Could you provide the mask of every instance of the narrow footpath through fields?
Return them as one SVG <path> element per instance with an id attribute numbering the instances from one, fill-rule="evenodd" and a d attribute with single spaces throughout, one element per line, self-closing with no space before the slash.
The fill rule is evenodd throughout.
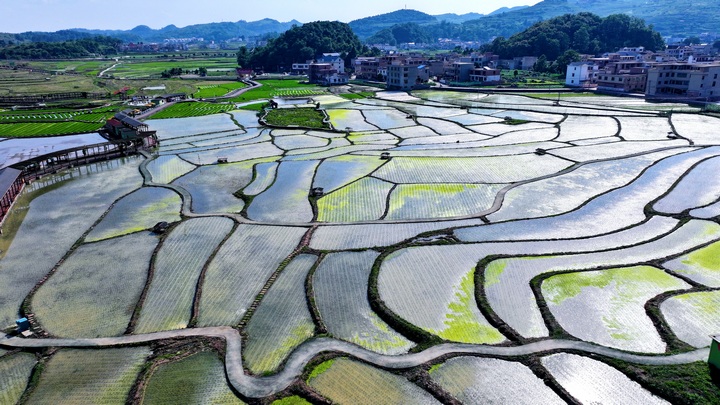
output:
<path id="1" fill-rule="evenodd" d="M 667 365 L 684 364 L 706 360 L 710 349 L 705 348 L 679 354 L 664 356 L 634 354 L 581 341 L 549 339 L 518 346 L 495 346 L 449 343 L 437 345 L 418 353 L 391 356 L 376 353 L 347 342 L 329 338 L 318 338 L 307 341 L 298 347 L 288 358 L 284 368 L 279 373 L 268 376 L 251 376 L 244 373 L 241 352 L 241 337 L 236 329 L 229 327 L 207 327 L 114 337 L 87 339 L 27 339 L 16 337 L 0 341 L 0 347 L 15 348 L 76 347 L 95 348 L 147 343 L 158 340 L 187 337 L 220 337 L 226 341 L 225 367 L 229 381 L 237 391 L 247 398 L 260 398 L 275 394 L 287 388 L 301 375 L 306 364 L 321 352 L 335 352 L 349 355 L 381 367 L 395 369 L 403 369 L 415 367 L 449 354 L 479 354 L 498 357 L 511 357 L 563 350 L 569 350 L 601 355 L 631 363 L 649 365 Z"/>

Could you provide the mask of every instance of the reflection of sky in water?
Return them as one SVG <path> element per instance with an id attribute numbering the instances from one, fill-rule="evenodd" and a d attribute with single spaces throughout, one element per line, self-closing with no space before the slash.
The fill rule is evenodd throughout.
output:
<path id="1" fill-rule="evenodd" d="M 35 157 L 67 149 L 88 145 L 106 142 L 104 138 L 97 133 L 85 134 L 56 137 L 23 138 L 11 139 L 4 139 L 0 141 L 0 168 L 1 168 Z"/>

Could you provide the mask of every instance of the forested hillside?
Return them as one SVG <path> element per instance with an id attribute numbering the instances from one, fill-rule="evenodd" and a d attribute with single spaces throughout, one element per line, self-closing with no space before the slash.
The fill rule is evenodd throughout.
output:
<path id="1" fill-rule="evenodd" d="M 544 55 L 552 61 L 569 49 L 580 53 L 593 54 L 614 50 L 626 46 L 642 46 L 650 50 L 657 50 L 663 47 L 664 43 L 659 33 L 648 26 L 640 19 L 620 14 L 613 15 L 603 18 L 590 13 L 568 14 L 535 24 L 529 28 L 506 39 L 502 37 L 496 38 L 492 43 L 487 45 L 484 50 L 492 52 L 506 58 L 517 56 L 539 56 Z"/>
<path id="2" fill-rule="evenodd" d="M 255 49 L 249 56 L 249 64 L 254 67 L 263 67 L 268 70 L 272 71 L 279 70 L 283 66 L 286 70 L 293 62 L 301 62 L 318 57 L 323 53 L 338 52 L 348 59 L 353 57 L 360 53 L 363 47 L 360 41 L 347 24 L 339 22 L 319 21 L 305 24 L 291 29 L 283 33 L 277 38 L 270 40 L 267 46 Z"/>
<path id="3" fill-rule="evenodd" d="M 99 55 L 115 55 L 122 41 L 115 38 L 101 36 L 93 37 L 61 42 L 31 42 L 8 46 L 4 47 L 0 47 L 0 59 L 57 59 L 80 58 Z"/>

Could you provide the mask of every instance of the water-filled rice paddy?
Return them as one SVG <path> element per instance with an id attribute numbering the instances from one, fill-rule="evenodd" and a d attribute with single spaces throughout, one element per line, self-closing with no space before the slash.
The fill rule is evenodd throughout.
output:
<path id="1" fill-rule="evenodd" d="M 143 404 L 195 403 L 236 404 L 245 404 L 231 390 L 226 382 L 223 364 L 217 354 L 210 352 L 201 352 L 167 364 L 163 364 L 153 371 L 146 385 L 143 397 Z"/>
<path id="2" fill-rule="evenodd" d="M 516 404 L 564 404 L 565 402 L 547 386 L 527 367 L 520 363 L 496 359 L 473 357 L 456 357 L 431 368 L 430 375 L 434 381 L 465 404 L 511 403 Z"/>
<path id="3" fill-rule="evenodd" d="M 233 227 L 233 221 L 226 218 L 216 217 L 191 219 L 182 223 L 174 229 L 165 240 L 155 259 L 153 276 L 141 312 L 133 333 L 147 333 L 157 331 L 186 328 L 189 322 L 200 274 L 206 262 Z"/>
<path id="4" fill-rule="evenodd" d="M 8 404 L 12 404 L 17 403 L 27 386 L 33 368 L 37 362 L 36 358 L 33 354 L 27 353 L 19 353 L 0 358 L 0 402 Z"/>
<path id="5" fill-rule="evenodd" d="M 117 336 L 125 333 L 143 288 L 150 264 L 151 255 L 158 241 L 157 236 L 145 232 L 110 240 L 80 246 L 39 289 L 31 301 L 36 315 L 48 331 L 54 335 L 64 337 L 94 337 Z"/>
<path id="6" fill-rule="evenodd" d="M 663 315 L 673 331 L 679 339 L 695 347 L 707 347 L 710 343 L 710 336 L 716 334 L 720 327 L 717 317 L 717 309 L 720 304 L 720 291 L 701 291 L 672 296 L 663 302 L 660 307 Z"/>
<path id="7" fill-rule="evenodd" d="M 130 347 L 126 348 L 113 348 L 100 350 L 62 349 L 52 356 L 40 377 L 37 386 L 28 399 L 31 403 L 65 403 L 86 404 L 111 403 L 124 403 L 132 386 L 146 359 L 150 352 L 149 348 L 143 347 Z"/>
<path id="8" fill-rule="evenodd" d="M 668 404 L 668 402 L 652 394 L 635 381 L 631 380 L 619 371 L 602 362 L 578 355 L 565 353 L 558 353 L 541 359 L 542 364 L 553 376 L 563 388 L 582 403 L 600 403 L 623 404 L 632 403 L 655 404 Z"/>
<path id="9" fill-rule="evenodd" d="M 179 195 L 171 190 L 151 187 L 144 187 L 122 198 L 112 207 L 110 211 L 102 220 L 86 237 L 86 242 L 91 242 L 132 233 L 151 228 L 158 222 L 174 222 L 180 220 L 181 199 Z"/>
<path id="10" fill-rule="evenodd" d="M 15 231 L 13 239 L 7 242 L 8 246 L 0 265 L 0 284 L 14 287 L 0 291 L 0 324 L 5 325 L 12 324 L 17 317 L 18 310 L 24 298 L 38 281 L 45 276 L 82 236 L 102 215 L 115 200 L 137 188 L 143 183 L 138 171 L 139 159 L 130 160 L 79 167 L 35 183 L 27 187 L 25 193 L 31 193 L 32 200 L 24 211 L 24 219 Z M 58 209 L 58 204 L 61 200 L 63 209 Z M 42 240 L 42 248 L 38 248 L 38 242 Z M 37 186 L 38 192 L 32 192 Z M 43 183 L 49 186 L 43 188 Z"/>
<path id="11" fill-rule="evenodd" d="M 315 298 L 319 313 L 331 335 L 358 344 L 371 350 L 386 354 L 399 354 L 407 351 L 413 344 L 392 329 L 371 310 L 367 297 L 367 282 L 372 265 L 379 254 L 367 250 L 366 252 L 347 252 L 330 254 L 324 258 L 314 275 L 313 282 Z"/>
<path id="12" fill-rule="evenodd" d="M 208 267 L 200 300 L 198 325 L 206 326 L 233 325 L 237 324 L 271 275 L 296 247 L 306 230 L 305 228 L 242 225 L 238 227 L 218 251 Z"/>
<path id="13" fill-rule="evenodd" d="M 328 94 L 312 97 L 330 117 L 333 130 L 262 127 L 253 111 L 235 111 L 198 117 L 146 121 L 162 141 L 151 157 L 114 160 L 32 179 L 6 219 L 0 239 L 0 285 L 0 324 L 7 326 L 20 316 L 30 315 L 35 326 L 57 337 L 95 337 L 231 325 L 240 331 L 243 347 L 234 355 L 249 382 L 265 384 L 313 350 L 330 350 L 343 344 L 375 351 L 370 363 L 344 358 L 315 360 L 306 370 L 306 382 L 257 401 L 288 403 L 316 400 L 356 403 L 424 403 L 449 393 L 465 403 L 533 401 L 551 403 L 572 397 L 582 402 L 653 403 L 647 380 L 630 380 L 617 370 L 581 354 L 543 353 L 520 358 L 432 357 L 437 341 L 492 345 L 546 344 L 550 332 L 602 346 L 663 356 L 709 345 L 707 334 L 717 332 L 717 294 L 720 278 L 717 263 L 719 196 L 713 175 L 718 157 L 717 118 L 674 106 L 605 97 L 539 99 L 518 95 L 424 91 L 413 93 L 379 92 L 377 98 L 347 99 Z M 136 380 L 151 349 L 136 347 L 128 349 L 61 349 L 48 359 L 27 402 L 125 402 L 134 385 L 145 402 L 238 401 L 223 370 L 224 356 L 208 349 L 181 360 L 162 355 L 142 384 Z M 0 368 L 12 402 L 24 391 L 36 357 L 0 349 Z M 187 345 L 207 344 L 222 352 L 220 340 L 201 338 L 152 341 L 152 348 L 174 354 Z M 429 364 L 396 370 L 382 365 L 407 358 L 386 356 L 412 352 L 428 356 Z M 26 147 L 7 145 L 24 157 L 48 149 L 34 141 Z M 168 232 L 155 236 L 147 230 L 161 220 L 173 224 Z M 89 364 L 87 377 L 68 365 Z M 670 116 L 658 112 L 674 108 Z"/>
<path id="14" fill-rule="evenodd" d="M 663 292 L 691 288 L 688 284 L 681 280 L 671 276 L 659 269 L 648 266 L 632 267 L 555 275 L 545 280 L 542 285 L 542 294 L 555 318 L 568 333 L 583 340 L 590 341 L 606 346 L 630 351 L 662 353 L 666 350 L 666 345 L 658 334 L 650 318 L 646 315 L 644 306 L 647 301 Z"/>
<path id="15" fill-rule="evenodd" d="M 324 396 L 336 403 L 349 404 L 364 403 L 371 404 L 395 404 L 407 402 L 415 404 L 440 404 L 431 395 L 402 377 L 393 374 L 346 358 L 339 358 L 322 364 L 316 368 L 310 376 L 308 384 Z"/>

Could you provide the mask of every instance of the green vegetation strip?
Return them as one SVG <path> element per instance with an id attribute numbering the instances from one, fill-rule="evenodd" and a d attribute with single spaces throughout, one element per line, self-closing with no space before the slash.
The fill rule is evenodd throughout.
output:
<path id="1" fill-rule="evenodd" d="M 265 118 L 268 124 L 287 127 L 288 126 L 298 126 L 308 128 L 326 129 L 330 127 L 327 123 L 323 122 L 325 117 L 321 111 L 310 108 L 285 108 L 281 109 L 275 109 L 269 111 Z"/>
<path id="2" fill-rule="evenodd" d="M 92 123 L 71 121 L 69 122 L 19 123 L 9 124 L 0 124 L 0 137 L 33 137 L 52 136 L 76 134 L 96 132 L 103 126 L 103 123 Z"/>
<path id="3" fill-rule="evenodd" d="M 228 104 L 219 104 L 199 102 L 187 102 L 183 103 L 178 103 L 164 109 L 155 114 L 151 115 L 153 119 L 178 118 L 203 116 L 225 112 L 233 109 L 233 106 Z"/>
<path id="4" fill-rule="evenodd" d="M 232 82 L 230 83 L 225 83 L 214 85 L 206 85 L 198 86 L 199 90 L 194 95 L 195 98 L 205 98 L 218 97 L 223 96 L 235 90 L 241 89 L 247 86 L 241 82 Z"/>
<path id="5" fill-rule="evenodd" d="M 262 99 L 268 99 L 274 97 L 295 97 L 308 96 L 326 93 L 326 89 L 315 85 L 307 84 L 301 82 L 297 80 L 262 80 L 258 81 L 262 86 L 249 90 L 238 96 L 231 99 L 231 101 L 238 102 L 244 102 Z"/>

